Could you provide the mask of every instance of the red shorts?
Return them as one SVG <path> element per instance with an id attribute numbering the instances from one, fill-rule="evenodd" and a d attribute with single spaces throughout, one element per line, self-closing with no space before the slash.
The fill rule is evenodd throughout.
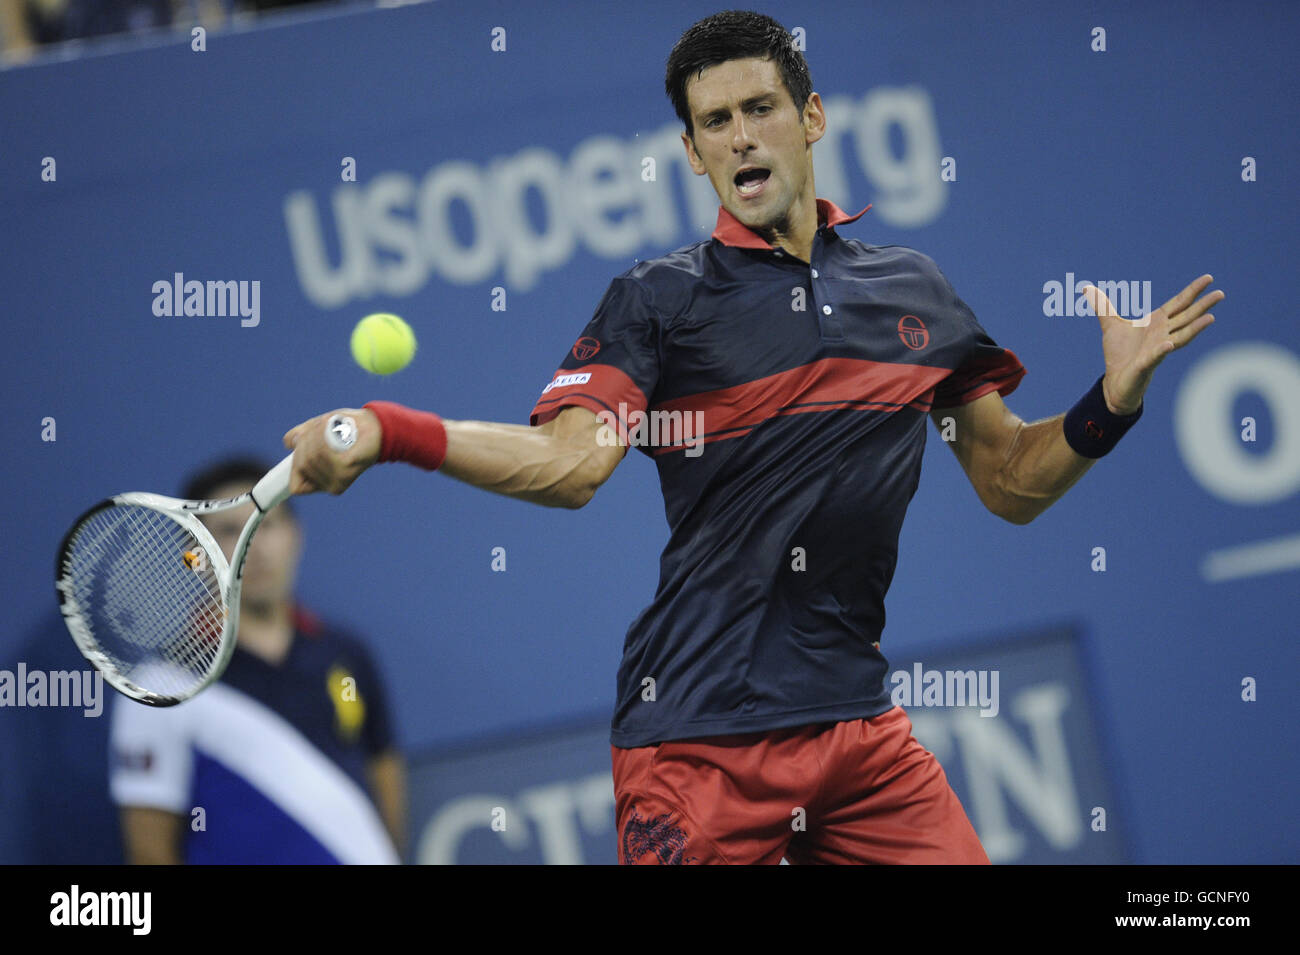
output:
<path id="1" fill-rule="evenodd" d="M 988 857 L 936 758 L 912 736 L 912 724 L 901 706 L 875 717 L 767 732 L 683 740 L 630 749 L 612 747 L 620 864 L 778 864 L 783 857 L 793 864 L 989 864 Z"/>

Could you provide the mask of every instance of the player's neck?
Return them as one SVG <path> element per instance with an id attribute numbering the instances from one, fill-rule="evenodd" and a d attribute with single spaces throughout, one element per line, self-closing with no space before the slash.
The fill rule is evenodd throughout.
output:
<path id="1" fill-rule="evenodd" d="M 272 665 L 278 665 L 283 662 L 291 646 L 294 634 L 292 607 L 290 601 L 261 604 L 242 603 L 240 614 L 238 641 L 239 646 Z"/>
<path id="2" fill-rule="evenodd" d="M 790 206 L 784 225 L 784 229 L 772 230 L 762 237 L 772 246 L 781 248 L 803 262 L 810 262 L 814 236 L 819 226 L 818 213 L 814 192 L 810 189 Z"/>

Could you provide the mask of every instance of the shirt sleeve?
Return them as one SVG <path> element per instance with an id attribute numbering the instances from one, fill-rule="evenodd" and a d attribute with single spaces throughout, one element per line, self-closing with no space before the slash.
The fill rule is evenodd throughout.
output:
<path id="1" fill-rule="evenodd" d="M 640 281 L 628 276 L 619 276 L 613 280 L 590 321 L 542 392 L 530 415 L 530 423 L 535 426 L 550 420 L 565 406 L 576 405 L 588 408 L 617 430 L 622 441 L 628 439 L 627 417 L 634 412 L 644 413 L 658 382 L 659 370 L 658 324 L 649 293 Z"/>
<path id="2" fill-rule="evenodd" d="M 984 330 L 967 304 L 957 295 L 945 277 L 940 273 L 944 293 L 950 298 L 952 309 L 961 330 L 963 356 L 950 374 L 936 385 L 931 409 L 964 405 L 995 390 L 1004 397 L 1014 391 L 1026 373 L 1026 369 L 1013 352 L 998 345 Z"/>
<path id="3" fill-rule="evenodd" d="M 178 707 L 156 708 L 118 696 L 113 705 L 110 734 L 110 793 L 116 805 L 166 809 L 184 815 L 189 813 L 193 766 L 193 753 L 187 728 L 189 722 L 185 713 Z"/>

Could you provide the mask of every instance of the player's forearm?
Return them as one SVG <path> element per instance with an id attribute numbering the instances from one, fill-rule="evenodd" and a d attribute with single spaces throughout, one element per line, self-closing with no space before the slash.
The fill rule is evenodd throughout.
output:
<path id="1" fill-rule="evenodd" d="M 457 479 L 483 489 L 545 506 L 575 508 L 583 506 L 593 495 L 597 485 L 591 475 L 590 448 L 581 442 L 555 437 L 546 428 L 482 421 L 455 421 L 443 419 L 447 435 L 446 456 L 439 470 Z"/>
<path id="2" fill-rule="evenodd" d="M 626 447 L 602 438 L 602 429 L 612 434 L 593 413 L 579 406 L 569 407 L 547 423 L 536 427 L 493 422 L 447 420 L 436 414 L 384 401 L 371 401 L 362 409 L 345 408 L 319 415 L 290 429 L 284 436 L 285 446 L 294 450 L 290 490 L 296 494 L 318 492 L 343 493 L 363 471 L 380 462 L 407 462 L 428 471 L 438 470 L 461 481 L 486 490 L 546 506 L 578 509 L 586 504 L 626 452 Z M 345 436 L 330 429 L 339 427 L 349 440 L 339 447 Z"/>
<path id="3" fill-rule="evenodd" d="M 1001 503 L 1000 515 L 1013 523 L 1022 524 L 1029 523 L 1061 497 L 1089 470 L 1096 460 L 1080 456 L 1067 442 L 1063 431 L 1064 413 L 1056 416 L 1020 426 L 1007 454 L 1004 466 L 998 480 L 997 495 Z"/>

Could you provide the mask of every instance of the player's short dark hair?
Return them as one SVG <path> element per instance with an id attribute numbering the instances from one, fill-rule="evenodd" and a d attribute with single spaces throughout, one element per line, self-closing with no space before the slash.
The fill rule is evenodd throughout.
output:
<path id="1" fill-rule="evenodd" d="M 273 463 L 254 455 L 233 455 L 218 460 L 191 474 L 186 480 L 181 491 L 181 498 L 192 500 L 210 500 L 216 490 L 230 484 L 256 484 L 272 467 Z M 287 501 L 279 507 L 296 518 Z"/>
<path id="2" fill-rule="evenodd" d="M 753 12 L 732 10 L 713 15 L 695 23 L 678 40 L 668 58 L 664 86 L 677 114 L 693 141 L 694 130 L 686 95 L 687 82 L 706 68 L 734 59 L 756 57 L 774 60 L 779 69 L 784 84 L 800 114 L 813 90 L 810 73 L 804 55 L 795 47 L 791 35 L 775 20 L 768 16 Z"/>

